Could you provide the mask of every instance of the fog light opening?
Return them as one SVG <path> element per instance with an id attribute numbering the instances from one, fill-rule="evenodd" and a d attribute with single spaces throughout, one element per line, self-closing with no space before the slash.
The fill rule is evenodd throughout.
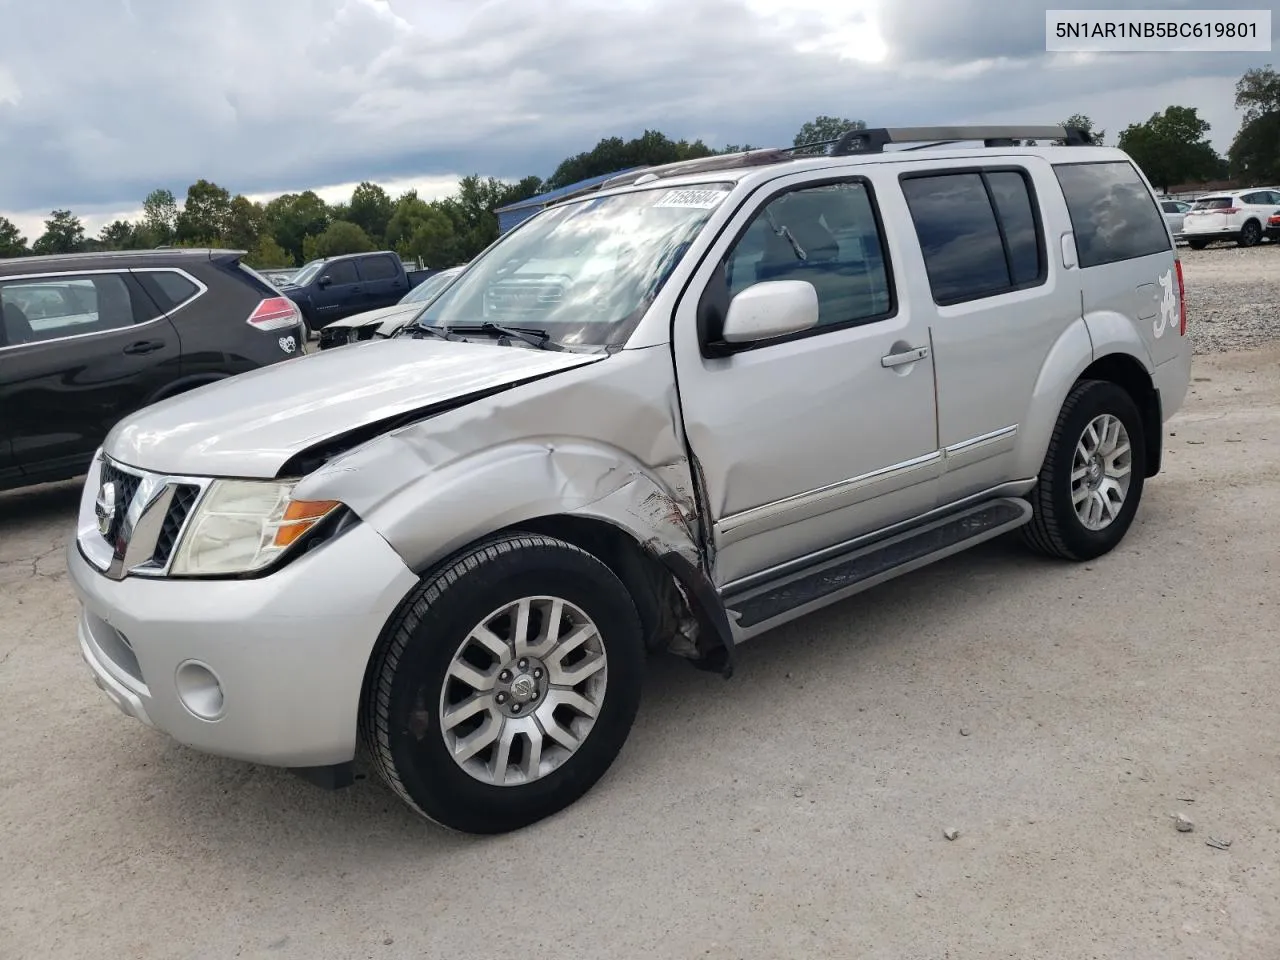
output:
<path id="1" fill-rule="evenodd" d="M 212 722 L 221 718 L 225 708 L 225 697 L 219 678 L 207 665 L 193 660 L 189 660 L 182 663 L 177 669 L 175 679 L 178 698 L 186 710 L 199 719 Z"/>

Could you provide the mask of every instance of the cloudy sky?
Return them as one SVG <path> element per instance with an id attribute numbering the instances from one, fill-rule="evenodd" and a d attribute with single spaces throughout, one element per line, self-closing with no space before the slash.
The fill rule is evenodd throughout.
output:
<path id="1" fill-rule="evenodd" d="M 866 120 L 872 126 L 956 122 L 1057 121 L 1074 112 L 1088 113 L 1110 136 L 1172 103 L 1199 107 L 1218 149 L 1225 149 L 1237 129 L 1233 84 L 1246 68 L 1271 62 L 1271 54 L 1046 55 L 1045 6 L 1238 8 L 1254 2 L 1055 3 L 990 0 L 201 0 L 0 0 L 0 209 L 34 239 L 50 209 L 63 206 L 80 214 L 92 232 L 114 216 L 133 214 L 148 191 L 162 185 L 181 195 L 200 176 L 258 198 L 311 187 L 339 200 L 362 178 L 435 196 L 448 194 L 458 175 L 473 172 L 506 178 L 550 174 L 559 160 L 611 135 L 635 136 L 646 128 L 710 143 L 788 143 L 802 122 L 822 113 Z"/>

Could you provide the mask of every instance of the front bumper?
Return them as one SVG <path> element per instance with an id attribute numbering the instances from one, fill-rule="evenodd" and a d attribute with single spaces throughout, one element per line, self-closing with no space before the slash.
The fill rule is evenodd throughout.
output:
<path id="1" fill-rule="evenodd" d="M 71 583 L 82 604 L 78 633 L 81 653 L 99 686 L 123 712 L 200 751 L 284 768 L 343 764 L 355 756 L 360 695 L 368 659 L 385 622 L 418 579 L 386 542 L 367 524 L 358 524 L 332 541 L 261 579 L 189 581 L 135 577 L 114 581 L 103 575 L 84 558 L 75 539 L 69 543 L 67 559 Z M 210 676 L 217 679 L 217 698 L 192 681 Z"/>

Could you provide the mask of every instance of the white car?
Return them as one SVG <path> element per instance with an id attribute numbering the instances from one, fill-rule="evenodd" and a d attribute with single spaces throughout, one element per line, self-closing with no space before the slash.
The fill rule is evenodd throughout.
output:
<path id="1" fill-rule="evenodd" d="M 398 302 L 390 306 L 364 312 L 335 321 L 325 326 L 319 333 L 319 349 L 324 350 L 354 342 L 389 336 L 419 313 L 427 302 L 446 289 L 466 267 L 458 266 L 443 270 L 429 277 L 412 289 Z"/>
<path id="2" fill-rule="evenodd" d="M 1175 240 L 1183 239 L 1183 231 L 1185 216 L 1192 208 L 1192 204 L 1184 201 L 1163 198 L 1160 202 L 1164 219 L 1169 228 L 1172 235 Z"/>
<path id="3" fill-rule="evenodd" d="M 1237 193 L 1214 194 L 1197 199 L 1184 218 L 1182 236 L 1193 249 L 1204 249 L 1211 241 L 1233 239 L 1242 247 L 1254 246 L 1261 241 L 1267 229 L 1269 218 L 1280 210 L 1280 191 L 1268 189 L 1256 189 Z"/>

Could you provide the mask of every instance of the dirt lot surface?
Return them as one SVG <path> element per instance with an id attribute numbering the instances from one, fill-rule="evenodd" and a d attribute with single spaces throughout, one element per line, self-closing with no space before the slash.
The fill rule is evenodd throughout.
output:
<path id="1" fill-rule="evenodd" d="M 155 958 L 629 958 L 963 960 L 970 958 L 1162 960 L 1277 957 L 1280 943 L 1280 783 L 1276 728 L 1280 667 L 1280 479 L 1280 346 L 1196 358 L 1194 396 L 1169 428 L 1166 472 L 1150 484 L 1133 530 L 1116 553 L 1083 567 L 1041 561 L 1002 541 L 887 585 L 746 645 L 730 682 L 670 661 L 654 662 L 640 719 L 620 762 L 590 795 L 566 813 L 516 835 L 482 840 L 446 834 L 413 816 L 373 779 L 332 795 L 277 772 L 199 755 L 118 714 L 91 682 L 74 644 L 75 609 L 61 556 L 78 493 L 74 484 L 0 496 L 0 958 Z M 1176 813 L 1194 820 L 1193 832 L 1175 830 Z"/>

